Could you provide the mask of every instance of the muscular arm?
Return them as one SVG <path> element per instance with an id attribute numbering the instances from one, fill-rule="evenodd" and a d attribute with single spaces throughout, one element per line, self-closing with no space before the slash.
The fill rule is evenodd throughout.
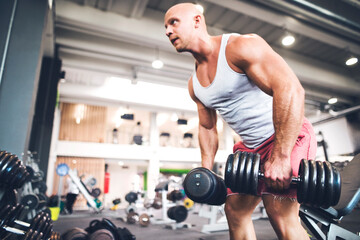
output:
<path id="1" fill-rule="evenodd" d="M 192 82 L 192 78 L 190 78 L 188 85 L 190 95 L 197 105 L 199 120 L 199 143 L 201 152 L 201 156 L 202 166 L 211 170 L 213 166 L 215 156 L 218 149 L 218 137 L 216 125 L 217 118 L 215 110 L 205 107 L 196 97 L 193 90 Z"/>
<path id="2" fill-rule="evenodd" d="M 291 166 L 290 159 L 291 153 L 302 125 L 304 113 L 304 91 L 298 79 L 290 68 L 282 58 L 276 53 L 271 48 L 264 40 L 255 35 L 250 35 L 241 39 L 234 39 L 231 50 L 235 53 L 230 56 L 231 61 L 239 71 L 243 71 L 266 93 L 273 96 L 273 119 L 275 131 L 275 136 L 274 147 L 271 155 L 264 167 L 266 184 L 277 190 L 281 190 L 289 187 L 291 179 Z"/>

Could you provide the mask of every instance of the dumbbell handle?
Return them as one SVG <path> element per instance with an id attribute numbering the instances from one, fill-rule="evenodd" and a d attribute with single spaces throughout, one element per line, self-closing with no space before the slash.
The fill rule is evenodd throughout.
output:
<path id="1" fill-rule="evenodd" d="M 22 230 L 15 228 L 7 226 L 5 226 L 1 227 L 8 232 L 20 235 L 25 235 L 26 232 Z"/>
<path id="2" fill-rule="evenodd" d="M 301 181 L 300 177 L 292 177 L 291 179 L 291 183 L 294 184 L 300 183 Z M 264 173 L 260 172 L 258 174 L 259 178 L 264 179 L 265 177 L 264 178 Z"/>

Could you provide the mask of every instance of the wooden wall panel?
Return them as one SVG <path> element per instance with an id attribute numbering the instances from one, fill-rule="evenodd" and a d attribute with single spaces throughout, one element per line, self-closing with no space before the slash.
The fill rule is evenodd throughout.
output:
<path id="1" fill-rule="evenodd" d="M 105 142 L 106 132 L 106 121 L 107 111 L 106 107 L 98 106 L 93 106 L 81 104 L 61 103 L 61 121 L 59 133 L 59 140 L 77 141 L 92 142 L 97 142 L 101 143 Z M 75 120 L 78 119 L 78 122 Z"/>
<path id="2" fill-rule="evenodd" d="M 104 159 L 92 158 L 68 157 L 57 157 L 57 160 L 55 166 L 62 163 L 66 163 L 71 169 L 77 169 L 79 177 L 84 175 L 83 180 L 90 176 L 96 178 L 97 182 L 94 187 L 100 188 L 102 193 L 104 187 L 105 167 L 105 163 Z M 86 200 L 80 193 L 74 206 L 74 210 L 87 209 Z M 54 180 L 53 193 L 51 194 L 58 195 L 59 182 L 60 178 L 55 171 L 54 176 Z M 61 191 L 62 195 L 66 195 L 66 180 L 68 176 L 62 177 L 62 187 Z M 99 198 L 101 202 L 103 200 L 103 194 L 101 194 Z"/>

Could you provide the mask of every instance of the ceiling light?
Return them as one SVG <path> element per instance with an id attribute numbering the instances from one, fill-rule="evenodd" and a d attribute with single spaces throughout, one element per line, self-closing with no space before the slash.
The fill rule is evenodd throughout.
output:
<path id="1" fill-rule="evenodd" d="M 152 63 L 152 67 L 156 69 L 160 69 L 162 68 L 164 64 L 159 58 L 159 49 L 157 48 L 156 47 L 155 52 L 156 57 L 155 59 Z"/>
<path id="2" fill-rule="evenodd" d="M 196 3 L 195 8 L 201 12 L 202 13 L 204 13 L 204 9 L 202 5 L 198 4 L 197 5 Z"/>
<path id="3" fill-rule="evenodd" d="M 333 97 L 329 99 L 328 102 L 330 104 L 334 104 L 339 100 L 337 98 Z"/>
<path id="4" fill-rule="evenodd" d="M 118 164 L 120 166 L 124 166 L 124 162 L 123 161 L 119 161 Z"/>
<path id="5" fill-rule="evenodd" d="M 292 45 L 295 41 L 295 40 L 294 36 L 290 35 L 285 36 L 282 40 L 282 44 L 285 46 L 289 46 Z"/>
<path id="6" fill-rule="evenodd" d="M 155 59 L 152 63 L 152 67 L 156 69 L 161 69 L 163 66 L 164 65 L 162 61 L 158 59 L 156 61 Z"/>
<path id="7" fill-rule="evenodd" d="M 346 65 L 349 66 L 356 64 L 358 62 L 358 58 L 354 57 L 350 57 L 346 62 Z"/>

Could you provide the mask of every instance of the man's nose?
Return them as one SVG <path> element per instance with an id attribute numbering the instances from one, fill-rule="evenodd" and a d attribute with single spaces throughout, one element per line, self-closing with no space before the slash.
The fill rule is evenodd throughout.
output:
<path id="1" fill-rule="evenodd" d="M 166 30 L 166 36 L 169 37 L 170 37 L 171 33 L 172 35 L 172 31 L 171 27 L 167 27 Z"/>

